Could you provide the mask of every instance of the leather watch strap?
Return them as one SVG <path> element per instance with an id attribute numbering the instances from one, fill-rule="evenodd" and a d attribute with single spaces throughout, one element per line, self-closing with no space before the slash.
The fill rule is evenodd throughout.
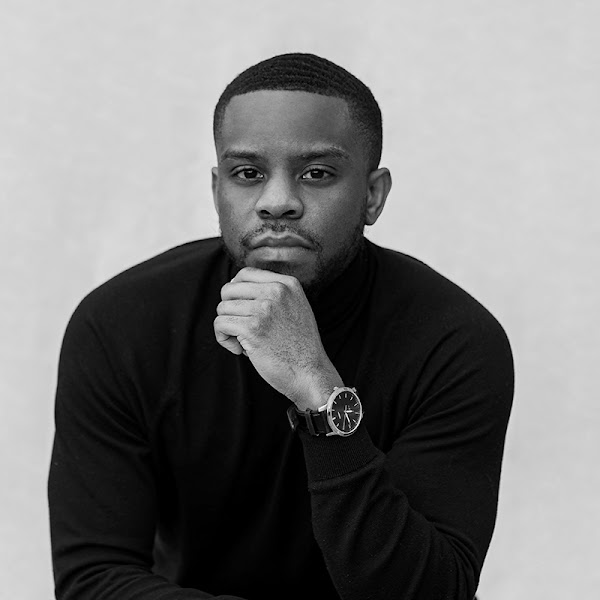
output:
<path id="1" fill-rule="evenodd" d="M 298 411 L 294 405 L 288 408 L 287 413 L 291 428 L 294 432 L 298 427 L 308 432 L 312 435 L 318 435 L 330 433 L 331 429 L 327 421 L 326 411 L 312 411 L 308 409 L 305 411 Z"/>

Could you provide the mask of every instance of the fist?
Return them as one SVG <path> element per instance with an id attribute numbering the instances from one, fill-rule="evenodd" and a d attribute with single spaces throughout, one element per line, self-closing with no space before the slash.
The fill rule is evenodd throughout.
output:
<path id="1" fill-rule="evenodd" d="M 235 354 L 246 354 L 257 371 L 271 386 L 294 402 L 301 411 L 309 407 L 314 410 L 323 405 L 335 386 L 343 386 L 341 378 L 325 352 L 312 309 L 298 280 L 294 277 L 259 269 L 245 267 L 231 281 L 223 286 L 214 326 L 216 339 L 224 348 Z"/>

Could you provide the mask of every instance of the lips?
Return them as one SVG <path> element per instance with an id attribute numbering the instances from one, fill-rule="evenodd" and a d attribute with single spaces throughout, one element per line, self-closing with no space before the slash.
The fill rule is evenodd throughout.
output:
<path id="1" fill-rule="evenodd" d="M 304 238 L 296 234 L 287 232 L 283 234 L 278 234 L 270 233 L 259 235 L 250 242 L 250 249 L 256 249 L 262 247 L 271 247 L 275 248 L 284 247 L 300 247 L 308 249 L 312 249 L 312 245 Z"/>

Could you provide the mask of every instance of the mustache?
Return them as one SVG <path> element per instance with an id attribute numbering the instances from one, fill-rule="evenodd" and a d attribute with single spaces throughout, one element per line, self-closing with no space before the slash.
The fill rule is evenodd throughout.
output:
<path id="1" fill-rule="evenodd" d="M 276 222 L 271 224 L 264 224 L 249 232 L 248 232 L 241 237 L 240 242 L 243 247 L 247 249 L 251 248 L 251 241 L 257 237 L 269 233 L 274 233 L 278 234 L 289 233 L 299 236 L 311 243 L 317 251 L 322 250 L 322 245 L 314 235 L 302 228 L 292 224 L 280 222 Z"/>

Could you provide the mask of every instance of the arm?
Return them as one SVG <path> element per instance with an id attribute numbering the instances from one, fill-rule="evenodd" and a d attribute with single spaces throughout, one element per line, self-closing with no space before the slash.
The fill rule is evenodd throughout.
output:
<path id="1" fill-rule="evenodd" d="M 406 600 L 472 599 L 494 526 L 503 443 L 512 400 L 513 372 L 511 353 L 503 331 L 491 316 L 482 312 L 443 336 L 437 331 L 431 338 L 439 340 L 428 354 L 410 399 L 409 419 L 398 428 L 394 444 L 386 456 L 374 446 L 368 433 L 369 409 L 357 433 L 347 438 L 302 436 L 311 493 L 313 531 L 337 591 L 343 600 L 402 598 Z M 218 342 L 235 354 L 244 352 L 264 379 L 301 409 L 317 409 L 342 379 L 324 352 L 312 313 L 297 281 L 289 276 L 245 268 L 223 289 L 214 328 Z M 385 360 L 388 376 L 398 370 L 394 363 L 403 357 L 388 356 Z M 387 402 L 400 404 L 407 399 L 391 397 Z"/>
<path id="2" fill-rule="evenodd" d="M 504 437 L 512 400 L 513 372 L 511 353 L 503 332 L 495 322 L 489 320 L 467 330 L 458 330 L 446 337 L 432 353 L 415 392 L 408 423 L 399 433 L 387 456 L 375 448 L 363 423 L 354 436 L 347 438 L 315 438 L 301 431 L 309 477 L 314 534 L 322 550 L 331 576 L 342 600 L 402 598 L 407 600 L 472 599 L 477 587 L 479 575 L 494 527 Z"/>
<path id="3" fill-rule="evenodd" d="M 135 396 L 115 358 L 106 350 L 93 318 L 80 307 L 73 316 L 65 335 L 60 359 L 56 400 L 56 431 L 48 485 L 53 560 L 57 599 L 65 600 L 110 599 L 129 600 L 198 600 L 214 597 L 197 590 L 181 588 L 152 573 L 152 554 L 157 515 L 157 496 L 147 429 L 134 401 Z"/>

